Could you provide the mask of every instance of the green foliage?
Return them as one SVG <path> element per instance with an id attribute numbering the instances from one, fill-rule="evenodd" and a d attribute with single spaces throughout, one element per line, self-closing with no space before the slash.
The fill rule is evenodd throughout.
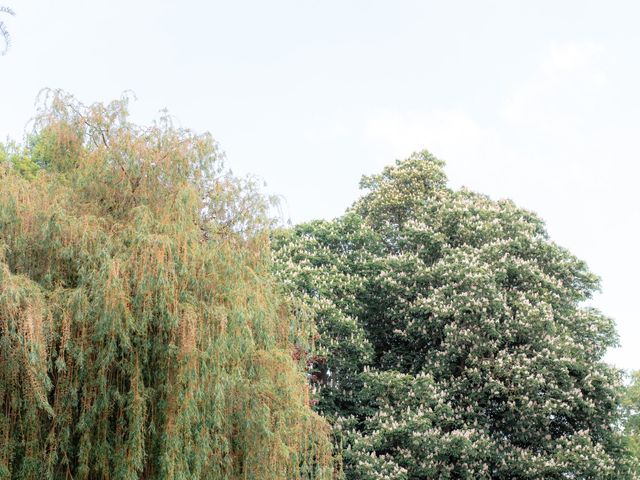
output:
<path id="1" fill-rule="evenodd" d="M 318 349 L 309 360 L 318 389 L 317 407 L 333 424 L 336 444 L 342 446 L 346 477 L 356 479 L 561 479 L 565 478 L 616 479 L 629 478 L 629 467 L 621 435 L 617 432 L 620 373 L 601 361 L 606 349 L 617 341 L 613 321 L 583 304 L 598 287 L 598 280 L 583 263 L 548 238 L 543 222 L 534 214 L 519 208 L 509 201 L 496 201 L 464 189 L 457 191 L 447 188 L 441 162 L 424 151 L 361 181 L 367 191 L 341 219 L 300 225 L 276 235 L 273 242 L 278 275 L 292 293 L 301 297 L 318 320 Z"/>
<path id="2" fill-rule="evenodd" d="M 624 388 L 624 393 L 622 401 L 624 429 L 629 448 L 636 463 L 637 473 L 640 477 L 640 371 L 631 372 L 630 379 L 630 384 Z"/>
<path id="3" fill-rule="evenodd" d="M 0 143 L 0 163 L 12 165 L 15 170 L 22 176 L 28 179 L 34 178 L 40 167 L 30 153 L 29 149 L 22 147 L 16 143 L 10 141 L 5 144 Z"/>
<path id="4" fill-rule="evenodd" d="M 31 479 L 198 479 L 266 479 L 329 478 L 333 475 L 329 434 L 325 422 L 310 408 L 309 389 L 295 352 L 311 347 L 313 327 L 291 313 L 272 276 L 268 252 L 266 203 L 250 184 L 224 173 L 216 145 L 210 137 L 174 127 L 167 117 L 144 129 L 127 121 L 127 97 L 107 105 L 85 107 L 60 92 L 48 92 L 26 147 L 5 146 L 0 164 L 0 433 L 0 478 Z"/>

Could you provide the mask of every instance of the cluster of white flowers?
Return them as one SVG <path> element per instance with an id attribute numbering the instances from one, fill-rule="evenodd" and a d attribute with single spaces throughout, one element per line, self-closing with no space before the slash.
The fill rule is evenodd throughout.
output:
<path id="1" fill-rule="evenodd" d="M 300 226 L 275 242 L 277 272 L 298 290 L 310 294 L 310 302 L 318 313 L 319 345 L 336 375 L 343 376 L 340 389 L 321 387 L 318 405 L 334 424 L 337 444 L 342 445 L 347 477 L 362 479 L 449 478 L 626 478 L 616 451 L 619 441 L 613 429 L 619 374 L 600 360 L 615 338 L 612 321 L 595 310 L 583 308 L 581 304 L 597 287 L 597 278 L 586 269 L 586 265 L 548 239 L 541 219 L 507 201 L 497 202 L 467 190 L 449 191 L 440 163 L 428 154 L 418 154 L 362 181 L 369 191 L 345 216 L 331 222 L 317 222 Z"/>

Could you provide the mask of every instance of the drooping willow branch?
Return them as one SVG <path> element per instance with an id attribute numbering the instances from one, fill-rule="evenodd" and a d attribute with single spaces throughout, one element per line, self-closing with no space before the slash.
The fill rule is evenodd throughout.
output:
<path id="1" fill-rule="evenodd" d="M 11 44 L 11 37 L 5 23 L 0 19 L 0 36 L 2 36 L 4 43 L 4 48 L 0 51 L 0 55 L 3 56 L 6 54 Z M 12 16 L 15 16 L 15 12 L 8 7 L 0 6 L 0 13 L 5 13 Z"/>

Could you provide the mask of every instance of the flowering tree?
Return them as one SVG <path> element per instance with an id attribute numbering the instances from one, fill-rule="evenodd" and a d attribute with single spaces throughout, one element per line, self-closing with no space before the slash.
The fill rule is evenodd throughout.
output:
<path id="1" fill-rule="evenodd" d="M 277 235 L 273 241 L 280 279 L 294 295 L 301 296 L 318 321 L 320 336 L 310 366 L 319 391 L 317 407 L 333 424 L 336 444 L 341 446 L 347 479 L 419 479 L 430 478 L 507 479 L 572 478 L 621 479 L 630 475 L 623 443 L 613 427 L 617 420 L 619 373 L 601 361 L 606 349 L 617 341 L 612 320 L 581 304 L 598 288 L 598 281 L 585 264 L 549 239 L 543 223 L 535 214 L 519 208 L 509 201 L 495 201 L 465 189 L 455 191 L 447 187 L 442 163 L 425 151 L 385 169 L 381 174 L 363 178 L 365 193 L 342 218 L 300 225 Z"/>

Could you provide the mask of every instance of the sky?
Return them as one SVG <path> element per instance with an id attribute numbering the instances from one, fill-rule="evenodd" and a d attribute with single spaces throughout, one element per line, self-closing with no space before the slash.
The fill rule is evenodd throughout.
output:
<path id="1" fill-rule="evenodd" d="M 212 133 L 226 153 L 227 164 L 235 173 L 256 175 L 267 183 L 267 192 L 281 196 L 283 217 L 294 222 L 339 216 L 357 197 L 359 178 L 424 148 L 447 162 L 446 170 L 452 187 L 466 186 L 496 198 L 509 198 L 545 218 L 551 237 L 581 258 L 602 278 L 602 291 L 591 303 L 616 320 L 622 346 L 609 352 L 606 360 L 623 369 L 640 369 L 640 325 L 636 303 L 640 265 L 640 207 L 638 142 L 640 138 L 640 28 L 640 1 L 497 1 L 359 0 L 183 1 L 0 0 L 17 13 L 15 17 L 0 14 L 14 40 L 8 54 L 0 59 L 0 138 L 21 138 L 34 111 L 37 93 L 45 87 L 65 89 L 85 103 L 113 100 L 129 89 L 138 97 L 131 108 L 134 121 L 147 124 L 165 107 L 181 126 Z"/>

